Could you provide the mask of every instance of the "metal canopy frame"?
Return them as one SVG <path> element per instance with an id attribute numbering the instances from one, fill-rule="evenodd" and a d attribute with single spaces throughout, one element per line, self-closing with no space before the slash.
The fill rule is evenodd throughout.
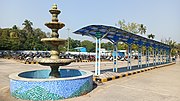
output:
<path id="1" fill-rule="evenodd" d="M 114 27 L 110 26 L 102 25 L 91 25 L 84 27 L 74 32 L 76 34 L 84 35 L 88 36 L 92 36 L 95 37 L 96 32 L 100 32 L 104 38 L 104 39 L 108 39 L 109 40 L 113 43 L 120 42 L 120 41 L 128 44 L 135 44 L 139 46 L 144 46 L 148 47 L 150 46 L 154 48 L 162 49 L 166 49 L 166 50 L 170 49 L 170 46 L 166 44 L 159 42 L 155 40 L 150 39 L 140 36 L 139 35 L 128 32 L 119 28 Z"/>
<path id="2" fill-rule="evenodd" d="M 128 54 L 130 54 L 130 56 L 128 56 L 128 68 L 132 69 L 131 68 L 131 60 L 130 62 L 131 54 L 131 45 L 134 44 L 135 44 L 142 48 L 142 46 L 145 46 L 148 51 L 146 54 L 147 54 L 147 61 L 148 65 L 146 64 L 148 67 L 149 63 L 149 47 L 153 47 L 153 49 L 163 50 L 168 51 L 171 49 L 169 45 L 163 43 L 158 41 L 146 38 L 136 34 L 131 33 L 116 27 L 103 25 L 91 25 L 84 27 L 72 33 L 83 35 L 81 36 L 90 36 L 97 40 L 96 35 L 97 32 L 101 33 L 101 37 L 102 36 L 99 40 L 99 43 L 101 39 L 107 39 L 111 41 L 113 43 L 114 47 L 114 52 L 116 52 L 116 56 L 113 57 L 114 65 L 113 71 L 117 72 L 117 62 L 116 64 L 117 58 L 117 43 L 119 42 L 123 42 L 127 44 L 128 44 L 129 47 Z M 95 71 L 96 75 L 100 75 L 100 67 L 96 68 Z M 140 59 L 140 65 L 137 66 L 143 67 Z M 100 47 L 95 50 L 100 50 Z M 142 54 L 141 51 L 140 49 L 140 54 Z M 95 63 L 98 64 L 100 65 L 100 63 Z M 100 57 L 98 57 L 99 59 L 100 61 Z M 162 61 L 163 63 L 163 58 Z M 142 56 L 138 56 L 140 57 Z"/>

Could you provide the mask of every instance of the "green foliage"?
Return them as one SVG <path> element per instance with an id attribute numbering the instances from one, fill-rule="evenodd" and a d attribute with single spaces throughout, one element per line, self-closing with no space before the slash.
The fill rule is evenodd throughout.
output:
<path id="1" fill-rule="evenodd" d="M 178 54 L 179 56 L 180 54 L 180 43 L 179 43 L 175 45 L 176 51 Z"/>
<path id="2" fill-rule="evenodd" d="M 11 45 L 9 38 L 10 40 L 10 37 L 8 33 L 10 32 L 9 29 L 1 29 L 0 33 L 1 31 L 0 36 L 1 34 L 0 38 L 1 42 L 0 40 L 0 47 L 1 45 L 0 49 L 3 50 L 10 48 L 10 43 Z"/>
<path id="3" fill-rule="evenodd" d="M 146 32 L 146 30 L 145 26 L 142 25 L 144 24 L 138 24 L 134 22 L 126 24 L 124 18 L 123 20 L 119 20 L 118 23 L 118 24 L 120 27 L 122 29 L 132 33 L 136 34 L 140 32 L 144 32 L 142 31 Z"/>
<path id="4" fill-rule="evenodd" d="M 118 49 L 119 50 L 127 50 L 128 49 L 128 45 L 124 43 L 118 43 L 118 47 L 117 45 Z"/>
<path id="5" fill-rule="evenodd" d="M 95 52 L 95 44 L 92 42 L 88 40 L 85 40 L 81 42 L 81 46 L 86 48 L 87 50 L 87 52 Z"/>
<path id="6" fill-rule="evenodd" d="M 146 28 L 147 27 L 142 24 L 141 23 L 138 29 L 141 35 L 146 33 L 147 28 L 146 30 Z"/>
<path id="7" fill-rule="evenodd" d="M 22 25 L 24 25 L 23 31 L 24 30 L 27 32 L 25 33 L 32 34 L 33 32 L 33 28 L 32 27 L 33 23 L 29 20 L 26 19 Z"/>
<path id="8" fill-rule="evenodd" d="M 101 43 L 101 47 L 106 49 L 107 50 L 113 50 L 113 44 L 110 42 L 106 42 L 108 43 Z"/>
<path id="9" fill-rule="evenodd" d="M 39 28 L 35 29 L 32 28 L 33 23 L 31 21 L 27 20 L 25 20 L 23 24 L 24 26 L 24 28 L 22 29 L 20 29 L 15 25 L 11 28 L 0 29 L 0 50 L 35 50 L 33 49 L 40 50 L 49 50 L 50 48 L 50 46 L 46 45 L 40 41 L 41 39 L 46 37 L 46 33 L 44 32 L 40 29 Z"/>
<path id="10" fill-rule="evenodd" d="M 138 50 L 138 46 L 135 44 L 132 45 L 132 50 Z"/>
<path id="11" fill-rule="evenodd" d="M 177 55 L 178 51 L 176 45 L 177 47 L 176 41 L 175 41 L 170 38 L 169 39 L 165 39 L 164 43 L 169 45 L 171 49 L 171 56 Z"/>
<path id="12" fill-rule="evenodd" d="M 150 35 L 147 35 L 149 39 L 154 39 L 155 37 L 156 36 L 152 34 L 148 34 Z"/>
<path id="13" fill-rule="evenodd" d="M 76 40 L 69 38 L 69 42 L 70 46 L 69 44 L 70 48 L 69 46 L 70 50 L 72 50 L 73 52 L 74 48 L 79 47 L 81 46 L 81 42 L 78 40 Z"/>

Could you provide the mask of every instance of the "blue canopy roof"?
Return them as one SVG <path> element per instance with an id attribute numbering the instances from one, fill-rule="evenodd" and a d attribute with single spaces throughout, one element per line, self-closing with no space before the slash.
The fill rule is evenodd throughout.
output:
<path id="1" fill-rule="evenodd" d="M 101 33 L 101 37 L 105 38 L 103 39 L 107 39 L 109 40 L 113 43 L 119 42 L 123 42 L 129 44 L 136 44 L 136 45 L 149 47 L 150 46 L 155 48 L 164 49 L 170 49 L 170 46 L 161 42 L 160 42 L 150 39 L 140 36 L 139 35 L 128 32 L 119 28 L 114 27 L 110 26 L 100 25 L 90 25 L 85 27 L 84 27 L 74 32 L 75 34 L 79 34 L 89 36 L 96 37 L 97 32 L 100 33 Z"/>

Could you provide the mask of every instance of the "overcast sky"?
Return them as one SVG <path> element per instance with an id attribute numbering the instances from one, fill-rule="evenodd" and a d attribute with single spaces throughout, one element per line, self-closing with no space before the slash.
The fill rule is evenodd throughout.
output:
<path id="1" fill-rule="evenodd" d="M 61 30 L 59 30 L 60 37 L 67 38 L 67 28 L 70 28 L 72 32 L 81 28 L 88 25 L 97 24 L 110 25 L 114 26 L 119 20 L 125 19 L 126 22 L 134 22 L 146 25 L 147 29 L 147 34 L 151 33 L 155 34 L 155 39 L 160 41 L 161 39 L 170 38 L 180 43 L 180 0 L 1 0 L 0 5 L 0 28 L 13 27 L 11 26 L 16 25 L 21 28 L 23 27 L 22 24 L 25 19 L 27 19 L 33 22 L 33 27 L 37 28 L 41 28 L 44 32 L 50 32 L 50 30 L 43 24 L 51 21 L 51 16 L 49 12 L 48 12 L 52 5 L 56 3 L 61 11 L 59 18 L 61 22 L 65 23 L 66 26 Z M 84 40 L 84 39 L 93 40 L 93 39 L 86 37 L 70 33 L 70 35 L 73 39 Z"/>

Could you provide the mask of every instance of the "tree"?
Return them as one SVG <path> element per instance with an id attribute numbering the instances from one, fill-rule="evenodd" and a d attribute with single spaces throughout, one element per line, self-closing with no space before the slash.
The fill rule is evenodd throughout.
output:
<path id="1" fill-rule="evenodd" d="M 146 28 L 147 27 L 142 24 L 141 23 L 138 29 L 141 35 L 146 33 L 147 28 L 146 30 Z"/>
<path id="2" fill-rule="evenodd" d="M 139 24 L 138 24 L 134 22 L 130 23 L 128 23 L 126 31 L 127 30 L 129 32 L 134 33 L 132 34 L 137 34 L 139 31 Z"/>
<path id="3" fill-rule="evenodd" d="M 69 46 L 70 50 L 74 50 L 74 48 L 79 47 L 81 46 L 81 42 L 78 40 L 71 39 L 69 36 L 69 44 L 70 48 Z"/>
<path id="4" fill-rule="evenodd" d="M 176 55 L 176 46 L 175 48 L 176 44 L 176 41 L 172 40 L 169 36 L 169 39 L 165 39 L 165 42 L 164 43 L 169 45 L 171 49 L 171 54 L 172 56 Z"/>
<path id="5" fill-rule="evenodd" d="M 155 37 L 156 36 L 152 34 L 148 34 L 150 35 L 147 35 L 149 39 L 154 39 Z"/>
<path id="6" fill-rule="evenodd" d="M 10 33 L 10 41 L 9 39 L 10 43 L 10 49 L 13 50 L 19 50 L 20 49 L 20 45 L 19 32 L 18 28 L 15 24 L 10 31 L 9 35 Z"/>
<path id="7" fill-rule="evenodd" d="M 119 50 L 127 50 L 128 49 L 128 45 L 124 43 L 118 43 L 118 47 L 117 45 L 118 49 Z"/>
<path id="8" fill-rule="evenodd" d="M 26 19 L 22 25 L 24 25 L 23 31 L 24 29 L 27 34 L 28 32 L 28 36 L 32 36 L 31 35 L 33 32 L 33 28 L 32 27 L 33 23 L 29 20 Z"/>
<path id="9" fill-rule="evenodd" d="M 179 43 L 175 45 L 175 47 L 177 50 L 178 55 L 180 55 L 180 43 Z"/>
<path id="10" fill-rule="evenodd" d="M 23 29 L 19 29 L 15 24 L 12 28 L 8 28 L 0 29 L 0 49 L 3 50 L 34 50 L 32 49 L 41 50 L 50 50 L 51 48 L 51 47 L 47 45 L 40 41 L 41 39 L 46 37 L 46 33 L 44 32 L 39 28 L 33 29 L 32 25 L 34 24 L 31 21 L 27 20 L 25 20 L 23 24 L 24 26 L 24 28 Z"/>
<path id="11" fill-rule="evenodd" d="M 95 50 L 95 45 L 93 44 L 94 43 L 88 40 L 85 40 L 81 42 L 81 46 L 86 48 L 87 50 L 87 52 L 94 52 Z"/>
<path id="12" fill-rule="evenodd" d="M 124 19 L 122 20 L 120 20 L 119 19 L 118 24 L 120 27 L 122 29 L 129 32 L 134 33 L 132 34 L 137 34 L 139 31 L 139 26 L 141 25 L 134 22 L 126 24 Z"/>
<path id="13" fill-rule="evenodd" d="M 19 28 L 15 25 L 11 28 L 17 30 Z"/>
<path id="14" fill-rule="evenodd" d="M 11 45 L 10 49 L 13 50 L 19 50 L 20 48 L 20 41 L 18 37 L 14 37 L 10 38 L 10 47 Z"/>
<path id="15" fill-rule="evenodd" d="M 113 44 L 110 42 L 106 42 L 108 43 L 101 43 L 101 47 L 106 49 L 107 50 L 113 50 Z"/>
<path id="16" fill-rule="evenodd" d="M 124 18 L 123 20 L 119 20 L 118 23 L 118 24 L 120 27 L 120 29 L 125 29 L 126 26 Z"/>
<path id="17" fill-rule="evenodd" d="M 81 44 L 80 40 L 76 40 L 72 39 L 69 37 L 69 50 L 71 51 L 75 51 L 75 49 L 74 48 L 82 46 L 81 45 Z M 65 48 L 66 52 L 68 47 L 68 42 L 67 42 L 66 41 Z M 62 49 L 60 50 L 64 50 L 64 48 Z M 68 38 L 67 40 L 68 41 Z"/>
<path id="18" fill-rule="evenodd" d="M 1 40 L 0 43 L 0 49 L 5 50 L 10 49 L 10 45 L 11 47 L 10 42 L 10 38 L 9 34 L 10 30 L 8 29 L 3 29 L 1 34 L 0 39 Z"/>
<path id="19" fill-rule="evenodd" d="M 172 40 L 169 36 L 169 39 L 165 39 L 165 44 L 168 44 L 171 48 L 175 48 L 176 41 Z"/>

